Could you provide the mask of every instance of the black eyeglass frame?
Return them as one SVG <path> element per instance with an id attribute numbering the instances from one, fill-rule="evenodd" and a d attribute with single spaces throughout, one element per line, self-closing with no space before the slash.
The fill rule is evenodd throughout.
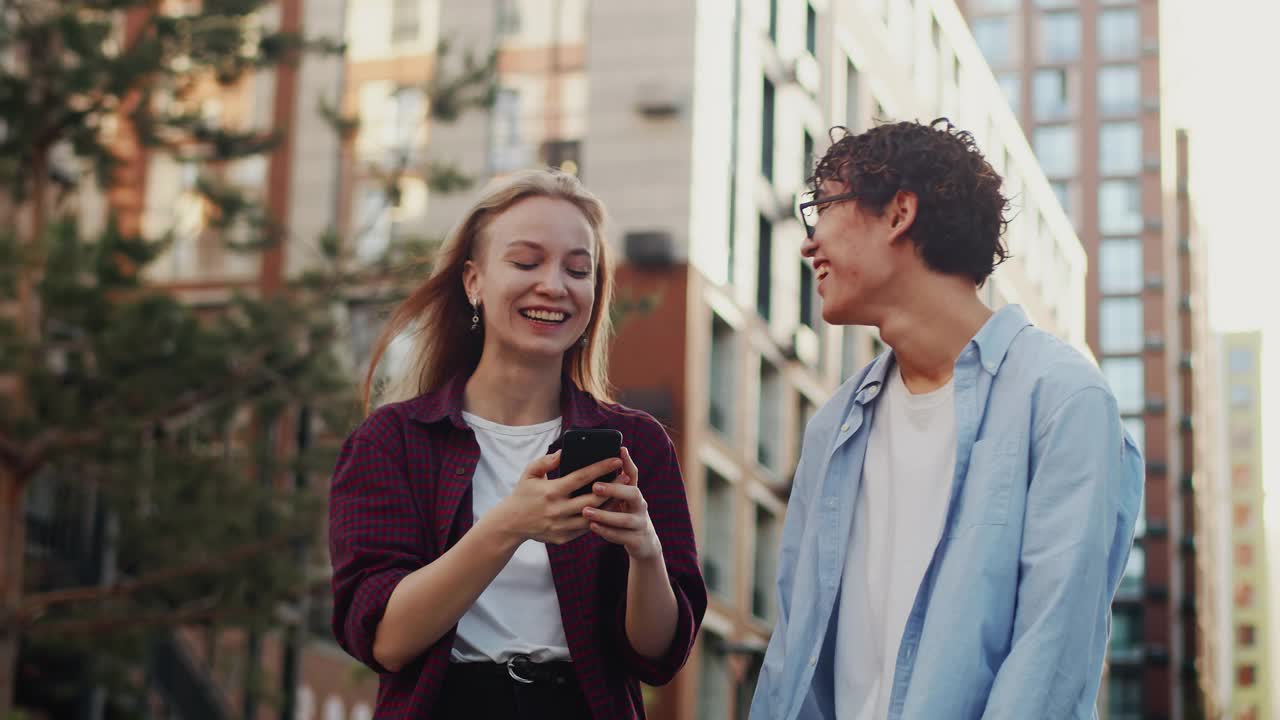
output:
<path id="1" fill-rule="evenodd" d="M 812 239 L 816 230 L 809 222 L 805 211 L 812 208 L 828 204 L 857 198 L 858 193 L 852 192 L 847 192 L 825 197 L 818 198 L 802 203 L 797 206 L 797 212 L 805 229 L 806 237 Z"/>

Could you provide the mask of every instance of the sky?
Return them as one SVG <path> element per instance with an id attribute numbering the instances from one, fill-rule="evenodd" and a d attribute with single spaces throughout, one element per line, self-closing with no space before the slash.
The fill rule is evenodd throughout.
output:
<path id="1" fill-rule="evenodd" d="M 1263 428 L 1261 438 L 1266 498 L 1264 514 L 1269 540 L 1272 657 L 1280 659 L 1280 456 L 1267 450 L 1280 447 L 1280 251 L 1280 231 L 1274 217 L 1280 198 L 1280 48 L 1274 32 L 1280 25 L 1280 0 L 1173 0 L 1159 5 L 1166 11 L 1162 52 L 1167 60 L 1163 79 L 1164 109 L 1169 118 L 1188 130 L 1190 146 L 1190 193 L 1208 251 L 1210 324 L 1217 331 L 1259 330 L 1263 332 L 1262 390 Z M 1273 662 L 1272 673 L 1280 672 L 1280 666 Z"/>

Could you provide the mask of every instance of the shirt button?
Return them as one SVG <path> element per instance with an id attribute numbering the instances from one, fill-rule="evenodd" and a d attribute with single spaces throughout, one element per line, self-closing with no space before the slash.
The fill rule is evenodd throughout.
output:
<path id="1" fill-rule="evenodd" d="M 465 467 L 460 466 L 455 468 L 454 474 L 457 476 L 463 476 L 466 472 Z"/>
<path id="2" fill-rule="evenodd" d="M 841 427 L 841 431 L 844 432 L 848 432 L 850 427 L 848 423 L 844 423 Z"/>
<path id="3" fill-rule="evenodd" d="M 815 655 L 810 657 L 809 664 L 811 666 L 816 666 L 817 660 L 817 655 Z"/>

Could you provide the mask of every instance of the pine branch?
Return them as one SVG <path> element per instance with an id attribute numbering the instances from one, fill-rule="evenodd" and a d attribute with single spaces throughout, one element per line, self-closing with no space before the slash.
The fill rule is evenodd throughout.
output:
<path id="1" fill-rule="evenodd" d="M 117 613 L 90 618 L 34 623 L 26 631 L 36 637 L 71 636 L 90 636 L 118 632 L 123 628 L 135 630 L 152 627 L 171 627 L 199 622 L 247 620 L 253 618 L 256 614 L 243 610 L 233 611 L 219 608 L 218 606 L 198 605 L 177 610 L 142 614 L 134 612 Z"/>
<path id="2" fill-rule="evenodd" d="M 224 570 L 234 565 L 262 554 L 267 551 L 296 540 L 296 533 L 285 533 L 266 540 L 242 544 L 217 557 L 158 571 L 127 581 L 107 586 L 79 587 L 27 595 L 10 619 L 25 624 L 33 623 L 51 606 L 71 603 L 94 602 L 129 595 L 176 580 Z"/>

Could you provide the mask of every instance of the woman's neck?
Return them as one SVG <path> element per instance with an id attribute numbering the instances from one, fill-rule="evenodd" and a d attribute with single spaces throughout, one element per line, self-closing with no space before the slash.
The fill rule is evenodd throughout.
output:
<path id="1" fill-rule="evenodd" d="M 463 400 L 463 410 L 499 424 L 515 426 L 533 425 L 560 417 L 561 364 L 531 364 L 502 361 L 485 361 L 494 355 L 486 352 L 466 385 Z"/>

